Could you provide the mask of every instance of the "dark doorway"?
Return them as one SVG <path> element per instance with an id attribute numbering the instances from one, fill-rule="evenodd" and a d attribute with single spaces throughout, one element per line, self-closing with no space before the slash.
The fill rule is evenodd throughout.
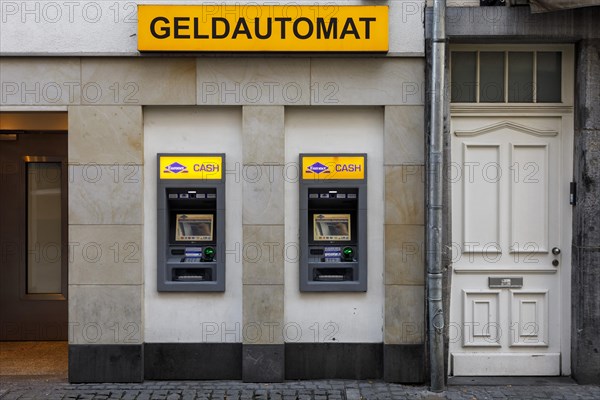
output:
<path id="1" fill-rule="evenodd" d="M 68 201 L 67 132 L 0 131 L 0 138 L 0 301 L 0 341 L 63 341 L 68 339 L 68 292 Z"/>

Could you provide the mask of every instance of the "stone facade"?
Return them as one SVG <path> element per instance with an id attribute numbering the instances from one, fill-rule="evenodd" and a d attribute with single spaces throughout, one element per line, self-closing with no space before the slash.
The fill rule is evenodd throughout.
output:
<path id="1" fill-rule="evenodd" d="M 72 175 L 69 184 L 69 240 L 85 246 L 87 253 L 74 252 L 70 264 L 70 323 L 75 327 L 70 338 L 71 381 L 142 380 L 144 369 L 141 359 L 144 340 L 144 286 L 156 276 L 143 275 L 144 173 L 144 109 L 156 105 L 177 107 L 186 105 L 242 107 L 242 168 L 245 174 L 254 169 L 259 172 L 260 180 L 243 179 L 242 185 L 241 218 L 243 237 L 242 247 L 259 246 L 261 259 L 244 258 L 242 280 L 242 324 L 284 324 L 284 261 L 281 251 L 269 252 L 271 243 L 280 243 L 284 235 L 284 174 L 285 134 L 284 123 L 286 106 L 384 106 L 385 198 L 386 227 L 385 232 L 385 291 L 381 288 L 380 296 L 385 296 L 385 345 L 420 346 L 409 357 L 422 359 L 424 338 L 423 221 L 423 60 L 418 58 L 329 59 L 87 58 L 47 58 L 43 59 L 5 58 L 1 61 L 3 82 L 22 82 L 27 87 L 37 84 L 26 80 L 35 75 L 39 82 L 54 82 L 67 91 L 53 104 L 67 105 L 69 124 L 69 161 Z M 256 340 L 242 337 L 242 379 L 250 381 L 277 381 L 285 378 L 284 341 L 280 328 L 273 337 L 264 335 Z M 51 99 L 41 91 L 39 99 L 29 94 L 5 96 L 3 106 L 18 107 L 47 105 Z M 105 363 L 111 368 L 97 368 L 95 372 L 84 366 L 91 357 L 99 357 L 97 363 Z M 420 373 L 407 378 L 400 375 L 395 380 L 419 381 L 425 377 Z M 153 345 L 145 350 L 154 359 L 161 357 Z M 104 256 L 97 260 L 88 255 L 93 249 Z M 116 351 L 126 355 L 117 359 L 108 357 Z"/>
<path id="2" fill-rule="evenodd" d="M 72 245 L 69 264 L 70 380 L 74 382 L 119 381 L 178 378 L 178 368 L 195 366 L 177 361 L 201 356 L 221 364 L 214 368 L 202 367 L 203 377 L 263 382 L 283 381 L 290 370 L 295 378 L 306 377 L 297 365 L 306 361 L 305 352 L 323 353 L 337 359 L 344 369 L 326 365 L 327 357 L 311 359 L 323 364 L 318 371 L 339 378 L 371 378 L 369 372 L 393 382 L 421 382 L 427 379 L 424 251 L 426 99 L 423 42 L 410 51 L 401 51 L 403 57 L 230 57 L 35 57 L 4 56 L 0 61 L 0 76 L 3 90 L 0 111 L 60 111 L 69 113 L 69 241 Z M 329 343 L 325 346 L 286 343 L 281 329 L 254 339 L 239 334 L 235 340 L 205 341 L 191 328 L 177 338 L 185 344 L 148 342 L 146 336 L 160 337 L 154 320 L 150 326 L 144 318 L 148 291 L 156 273 L 143 256 L 149 217 L 155 210 L 145 211 L 145 189 L 154 182 L 143 173 L 151 155 L 145 155 L 144 119 L 150 112 L 160 108 L 176 122 L 178 111 L 209 113 L 217 109 L 237 110 L 241 116 L 241 151 L 239 168 L 245 173 L 256 172 L 262 178 L 242 180 L 234 222 L 241 226 L 241 248 L 260 248 L 260 258 L 243 258 L 237 281 L 226 283 L 241 290 L 241 326 L 255 324 L 282 327 L 286 321 L 286 260 L 273 244 L 282 244 L 286 225 L 286 111 L 307 108 L 314 111 L 333 108 L 370 107 L 383 110 L 383 265 L 383 285 L 374 289 L 382 299 L 381 341 L 365 343 Z M 598 217 L 598 109 L 598 35 L 593 28 L 600 8 L 531 16 L 526 8 L 503 8 L 493 21 L 473 1 L 451 3 L 448 28 L 449 40 L 537 41 L 577 43 L 575 180 L 578 184 L 578 206 L 574 209 L 573 268 L 572 371 L 580 382 L 597 382 L 600 366 L 597 361 L 599 316 L 597 287 L 599 254 Z M 178 300 L 186 299 L 190 312 L 204 304 L 215 304 L 226 297 L 159 296 L 151 300 L 175 309 Z M 346 368 L 351 359 L 361 359 L 372 370 Z M 163 371 L 155 365 L 167 365 Z"/>

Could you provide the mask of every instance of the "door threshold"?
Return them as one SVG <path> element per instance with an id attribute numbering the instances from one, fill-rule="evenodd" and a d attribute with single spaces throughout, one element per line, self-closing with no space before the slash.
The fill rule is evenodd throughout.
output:
<path id="1" fill-rule="evenodd" d="M 55 374 L 53 375 L 0 375 L 0 384 L 2 385 L 10 383 L 50 383 L 68 383 L 67 377 L 62 374 Z"/>
<path id="2" fill-rule="evenodd" d="M 448 385 L 453 386 L 504 386 L 508 385 L 515 386 L 555 386 L 578 385 L 570 376 L 485 376 L 453 376 L 448 378 Z"/>

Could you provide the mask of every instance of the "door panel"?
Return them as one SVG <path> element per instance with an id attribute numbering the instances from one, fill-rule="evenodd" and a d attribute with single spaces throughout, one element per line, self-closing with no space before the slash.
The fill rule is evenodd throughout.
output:
<path id="1" fill-rule="evenodd" d="M 452 375 L 560 375 L 561 331 L 561 314 L 560 271 L 570 259 L 552 253 L 552 248 L 566 248 L 569 238 L 561 233 L 565 225 L 564 201 L 568 205 L 568 182 L 564 182 L 563 168 L 572 168 L 563 164 L 562 117 L 471 117 L 465 116 L 452 118 L 452 202 L 453 270 L 450 317 L 454 327 L 450 340 Z"/>
<path id="2" fill-rule="evenodd" d="M 464 143 L 464 154 L 465 180 L 463 184 L 463 192 L 464 206 L 463 213 L 464 219 L 463 242 L 462 247 L 464 253 L 491 252 L 498 252 L 496 245 L 500 243 L 499 231 L 500 217 L 500 180 L 492 180 L 488 177 L 489 167 L 499 165 L 500 159 L 500 146 L 496 144 L 477 145 Z M 479 174 L 472 169 L 472 168 L 482 166 Z"/>
<path id="3" fill-rule="evenodd" d="M 548 253 L 548 224 L 549 212 L 548 195 L 552 194 L 549 190 L 556 190 L 556 187 L 548 188 L 548 156 L 549 150 L 546 144 L 515 144 L 509 147 L 509 153 L 512 176 L 510 182 L 511 235 L 510 240 L 512 253 L 521 253 L 531 251 L 526 244 L 535 244 L 539 246 L 536 250 L 541 253 Z"/>
<path id="4" fill-rule="evenodd" d="M 499 315 L 500 317 L 499 291 L 493 291 L 463 290 L 463 318 L 465 329 L 463 337 L 463 347 L 475 346 L 496 347 L 500 346 Z"/>
<path id="5" fill-rule="evenodd" d="M 16 140 L 0 140 L 1 189 L 0 194 L 0 237 L 2 242 L 0 292 L 0 340 L 67 340 L 67 291 L 68 287 L 67 232 L 68 195 L 67 190 L 67 133 L 51 133 L 29 132 L 17 134 Z"/>
<path id="6" fill-rule="evenodd" d="M 548 311 L 548 291 L 516 291 L 512 290 L 509 292 L 510 310 L 510 325 L 511 329 L 510 346 L 536 346 L 545 347 L 549 345 L 548 320 L 549 316 Z"/>

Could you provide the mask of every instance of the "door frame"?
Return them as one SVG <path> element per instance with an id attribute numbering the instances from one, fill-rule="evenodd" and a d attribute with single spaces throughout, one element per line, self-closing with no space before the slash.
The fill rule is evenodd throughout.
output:
<path id="1" fill-rule="evenodd" d="M 559 206 L 561 229 L 560 235 L 561 265 L 558 272 L 560 296 L 560 372 L 562 376 L 571 375 L 571 299 L 573 210 L 569 200 L 570 182 L 574 181 L 574 124 L 575 44 L 452 44 L 448 52 L 457 51 L 562 51 L 562 101 L 558 103 L 451 103 L 448 96 L 450 113 L 448 142 L 451 149 L 453 139 L 452 118 L 457 117 L 504 117 L 508 119 L 512 116 L 521 117 L 561 117 L 561 156 L 559 169 L 561 173 L 560 182 L 560 189 L 564 199 Z M 448 376 L 453 374 L 452 352 L 448 351 Z M 449 305 L 456 301 L 462 301 L 461 298 L 452 299 L 452 291 L 449 287 Z M 449 204 L 448 210 L 451 216 L 454 207 L 462 207 L 462 205 Z M 447 153 L 446 165 L 450 166 L 450 149 Z M 452 195 L 452 185 L 448 185 L 448 200 Z M 453 243 L 452 232 L 449 228 L 449 242 Z M 449 63 L 448 82 L 451 83 L 450 61 Z M 452 274 L 458 273 L 452 268 Z"/>
<path id="2" fill-rule="evenodd" d="M 17 333 L 12 335 L 2 333 L 2 341 L 24 340 L 25 341 L 68 340 L 68 325 L 69 315 L 68 302 L 69 280 L 69 223 L 69 205 L 68 130 L 0 130 L 0 134 L 7 135 L 4 140 L 15 143 L 15 153 L 10 163 L 14 166 L 2 173 L 11 173 L 18 184 L 11 193 L 19 204 L 14 212 L 17 223 L 16 227 L 11 228 L 21 244 L 16 247 L 18 252 L 14 259 L 17 263 L 16 270 L 13 275 L 15 287 L 14 299 L 24 305 L 29 304 L 35 307 L 35 303 L 39 301 L 40 307 L 47 307 L 41 313 L 47 313 L 57 307 L 65 307 L 66 315 L 60 310 L 60 315 L 51 313 L 51 321 L 40 321 L 31 317 L 20 320 Z M 60 202 L 61 220 L 60 235 L 61 239 L 60 252 L 60 262 L 61 280 L 59 293 L 28 293 L 28 261 L 31 256 L 46 257 L 45 252 L 49 249 L 40 247 L 33 250 L 29 248 L 28 194 L 29 180 L 31 176 L 27 166 L 31 163 L 59 163 L 61 174 L 60 180 L 61 196 Z M 38 322 L 34 338 L 22 334 L 23 325 Z M 56 329 L 56 335 L 47 335 L 48 323 L 53 324 L 51 329 Z M 43 141 L 34 145 L 37 139 L 32 141 L 32 136 L 39 136 Z M 60 306 L 57 302 L 65 302 Z M 13 140 L 12 135 L 17 136 Z M 21 145 L 20 140 L 24 141 Z"/>

